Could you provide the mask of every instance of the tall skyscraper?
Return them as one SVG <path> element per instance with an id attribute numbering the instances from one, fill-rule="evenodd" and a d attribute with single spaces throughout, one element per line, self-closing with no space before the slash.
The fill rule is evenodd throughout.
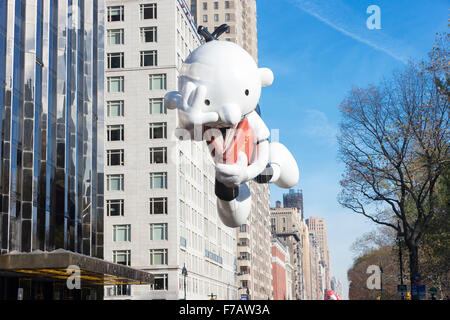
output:
<path id="1" fill-rule="evenodd" d="M 247 223 L 240 228 L 238 234 L 238 269 L 239 275 L 238 279 L 240 288 L 239 295 L 250 294 L 250 299 L 266 299 L 272 296 L 271 256 L 270 215 L 270 190 L 268 184 L 260 184 L 250 181 L 249 185 L 252 195 L 252 210 Z M 230 26 L 230 30 L 222 35 L 219 39 L 236 43 L 242 47 L 258 62 L 257 41 L 257 23 L 256 0 L 233 0 L 227 1 L 221 0 L 217 1 L 209 0 L 191 0 L 189 5 L 197 24 L 207 27 L 209 31 L 214 31 L 219 25 L 226 24 Z M 264 110 L 261 115 L 264 116 Z"/>
<path id="2" fill-rule="evenodd" d="M 327 289 L 331 287 L 331 276 L 330 278 L 331 271 L 329 253 L 327 242 L 327 233 L 325 219 L 323 218 L 317 218 L 310 216 L 306 221 L 310 232 L 314 234 L 314 238 L 318 245 L 321 251 L 321 255 L 324 261 L 326 270 L 326 275 L 325 284 Z"/>
<path id="3" fill-rule="evenodd" d="M 104 272 L 109 269 L 114 276 L 128 276 L 136 271 L 92 258 L 103 258 L 103 78 L 104 74 L 103 57 L 103 1 L 71 1 L 39 0 L 35 1 L 3 0 L 0 4 L 0 194 L 0 299 L 48 299 L 85 298 L 100 299 L 103 295 L 103 287 L 97 286 L 104 281 Z M 97 284 L 85 283 L 82 290 L 74 291 L 66 289 L 64 278 L 69 261 L 76 262 L 83 272 L 88 272 Z M 137 272 L 138 276 L 145 278 L 145 274 Z"/>
<path id="4" fill-rule="evenodd" d="M 106 24 L 105 157 L 105 259 L 149 271 L 155 275 L 155 284 L 150 286 L 114 287 L 107 288 L 106 294 L 109 299 L 175 299 L 184 298 L 186 292 L 187 299 L 208 299 L 211 293 L 219 299 L 237 299 L 236 272 L 236 230 L 224 226 L 217 215 L 216 202 L 214 191 L 215 171 L 213 161 L 204 142 L 179 141 L 174 134 L 177 124 L 177 112 L 165 109 L 163 98 L 166 92 L 176 90 L 179 72 L 183 61 L 201 42 L 195 23 L 184 0 L 162 1 L 129 1 L 107 0 Z"/>
<path id="5" fill-rule="evenodd" d="M 290 208 L 298 208 L 300 211 L 302 219 L 304 219 L 303 202 L 303 195 L 301 190 L 298 190 L 290 189 L 288 193 L 283 194 L 283 207 Z"/>

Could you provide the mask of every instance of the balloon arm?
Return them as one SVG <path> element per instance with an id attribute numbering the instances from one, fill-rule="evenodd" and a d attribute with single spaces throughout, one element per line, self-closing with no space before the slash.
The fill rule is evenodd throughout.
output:
<path id="1" fill-rule="evenodd" d="M 180 93 L 177 91 L 173 91 L 166 93 L 166 95 L 164 97 L 164 103 L 167 108 L 171 110 L 178 109 L 182 106 L 181 105 L 182 102 Z"/>
<path id="2" fill-rule="evenodd" d="M 258 144 L 257 147 L 257 157 L 254 162 L 250 164 L 247 168 L 247 176 L 248 180 L 252 180 L 253 179 L 263 172 L 267 165 L 269 161 L 269 142 L 268 140 L 264 140 L 264 141 Z"/>

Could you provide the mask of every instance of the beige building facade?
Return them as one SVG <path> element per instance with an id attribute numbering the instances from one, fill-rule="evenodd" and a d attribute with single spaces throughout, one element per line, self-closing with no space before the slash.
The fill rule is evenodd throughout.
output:
<path id="1" fill-rule="evenodd" d="M 291 297 L 295 300 L 303 300 L 307 298 L 306 293 L 304 274 L 303 270 L 304 268 L 303 264 L 302 239 L 301 229 L 302 223 L 300 210 L 297 208 L 288 208 L 278 207 L 276 208 L 271 208 L 271 230 L 273 235 L 279 238 L 282 242 L 286 244 L 289 249 L 292 267 L 293 267 L 292 280 L 292 286 Z"/>
<path id="2" fill-rule="evenodd" d="M 256 62 L 258 61 L 257 52 L 257 23 L 256 0 L 231 0 L 227 1 L 223 0 L 190 0 L 190 7 L 197 24 L 207 27 L 212 32 L 217 27 L 225 23 L 230 26 L 230 31 L 222 35 L 220 39 L 234 42 L 240 45 L 252 55 Z"/>
<path id="3" fill-rule="evenodd" d="M 324 218 L 317 218 L 312 216 L 305 220 L 308 225 L 309 230 L 314 234 L 315 240 L 320 248 L 321 254 L 323 258 L 325 266 L 325 285 L 327 289 L 331 288 L 331 269 L 330 262 L 329 251 L 327 243 L 327 232 L 325 220 Z"/>

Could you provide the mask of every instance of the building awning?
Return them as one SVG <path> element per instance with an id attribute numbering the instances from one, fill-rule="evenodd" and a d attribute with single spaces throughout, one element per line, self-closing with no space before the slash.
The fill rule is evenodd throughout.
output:
<path id="1" fill-rule="evenodd" d="M 52 280 L 65 280 L 69 277 L 74 275 L 73 271 L 68 271 L 69 266 L 77 266 L 80 270 L 79 275 L 82 282 L 91 285 L 113 285 L 132 284 L 137 285 L 154 283 L 154 277 L 151 273 L 126 266 L 110 262 L 97 258 L 61 249 L 50 252 L 12 253 L 0 255 L 0 271 L 17 274 L 18 276 L 37 277 Z"/>

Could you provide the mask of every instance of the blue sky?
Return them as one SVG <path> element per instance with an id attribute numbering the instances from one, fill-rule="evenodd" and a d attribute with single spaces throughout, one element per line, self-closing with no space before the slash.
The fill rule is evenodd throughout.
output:
<path id="1" fill-rule="evenodd" d="M 373 1 L 357 0 L 257 0 L 258 26 L 258 44 L 259 66 L 273 69 L 275 77 L 274 85 L 263 89 L 261 99 L 262 115 L 270 129 L 279 129 L 279 140 L 291 150 L 300 167 L 300 180 L 296 188 L 303 189 L 305 216 L 326 217 L 332 272 L 343 284 L 346 298 L 348 287 L 346 273 L 353 260 L 353 255 L 350 249 L 352 242 L 362 234 L 373 229 L 374 225 L 364 218 L 341 207 L 336 201 L 339 190 L 339 181 L 343 168 L 337 157 L 337 145 L 335 136 L 338 131 L 339 112 L 337 107 L 353 86 L 365 87 L 370 84 L 375 84 L 394 70 L 401 69 L 409 59 L 422 59 L 432 47 L 436 32 L 446 31 L 450 1 L 438 0 L 429 1 L 395 0 Z M 371 5 L 378 5 L 381 10 L 381 30 L 370 30 L 365 26 L 368 15 L 365 10 Z M 287 191 L 271 185 L 271 202 L 273 207 L 276 200 L 282 200 L 282 194 Z"/>

